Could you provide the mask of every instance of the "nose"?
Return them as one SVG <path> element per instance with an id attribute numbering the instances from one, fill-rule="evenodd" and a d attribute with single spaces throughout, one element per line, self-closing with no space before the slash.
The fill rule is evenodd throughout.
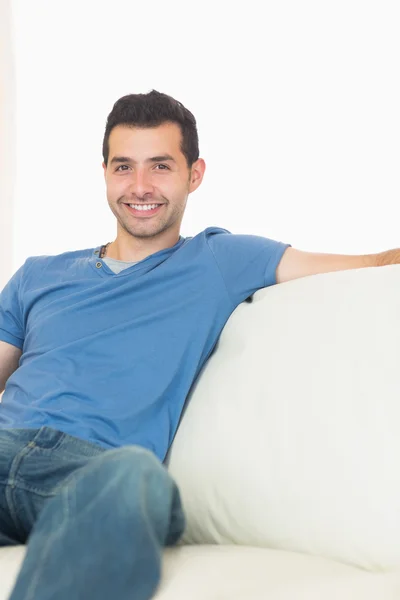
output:
<path id="1" fill-rule="evenodd" d="M 132 173 L 132 176 L 129 185 L 129 190 L 131 194 L 139 198 L 145 197 L 148 194 L 152 194 L 154 185 L 153 187 L 151 176 L 145 169 L 136 169 L 136 171 Z"/>

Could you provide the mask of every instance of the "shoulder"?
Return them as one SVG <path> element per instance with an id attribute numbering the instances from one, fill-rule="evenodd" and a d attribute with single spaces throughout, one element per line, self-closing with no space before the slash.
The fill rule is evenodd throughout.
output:
<path id="1" fill-rule="evenodd" d="M 85 249 L 73 251 L 67 251 L 59 254 L 51 255 L 41 255 L 29 256 L 17 271 L 22 281 L 26 281 L 34 277 L 36 278 L 38 274 L 44 275 L 48 271 L 56 271 L 60 269 L 73 268 L 73 264 L 78 264 L 83 261 L 87 261 L 88 258 L 92 256 L 95 250 L 93 247 L 89 249 Z"/>
<path id="2" fill-rule="evenodd" d="M 38 267 L 56 263 L 59 263 L 83 259 L 90 257 L 95 252 L 96 248 L 90 248 L 84 249 L 71 251 L 67 251 L 62 253 L 51 255 L 41 255 L 31 256 L 27 258 L 24 264 L 30 267 Z"/>
<path id="3" fill-rule="evenodd" d="M 227 254 L 231 256 L 241 255 L 245 252 L 247 256 L 254 256 L 265 251 L 270 253 L 289 245 L 264 236 L 252 234 L 245 234 L 239 233 L 235 234 L 226 229 L 219 227 L 209 227 L 203 231 L 205 241 L 214 254 L 222 253 L 222 255 Z"/>

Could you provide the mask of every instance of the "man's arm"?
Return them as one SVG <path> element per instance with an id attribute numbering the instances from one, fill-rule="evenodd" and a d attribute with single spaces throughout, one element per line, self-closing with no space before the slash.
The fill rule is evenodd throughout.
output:
<path id="1" fill-rule="evenodd" d="M 19 360 L 23 352 L 17 347 L 3 341 L 0 341 L 0 395 L 4 390 L 5 386 L 8 379 L 17 368 L 18 368 Z"/>
<path id="2" fill-rule="evenodd" d="M 315 253 L 300 251 L 289 246 L 284 253 L 276 271 L 276 279 L 277 283 L 281 283 L 306 276 L 329 272 L 370 267 L 382 266 L 400 263 L 400 249 L 396 249 L 382 252 L 377 254 L 363 255 L 343 255 Z"/>

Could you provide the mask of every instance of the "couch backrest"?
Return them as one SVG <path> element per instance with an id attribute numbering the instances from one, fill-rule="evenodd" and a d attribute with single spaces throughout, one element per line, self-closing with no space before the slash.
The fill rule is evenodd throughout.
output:
<path id="1" fill-rule="evenodd" d="M 169 471 L 179 485 L 188 522 L 183 541 L 187 543 L 230 543 L 261 546 L 317 554 L 373 570 L 397 568 L 400 562 L 400 265 L 311 276 L 256 292 L 252 304 L 242 303 L 231 315 L 210 358 L 192 389 L 188 405 L 169 455 Z"/>

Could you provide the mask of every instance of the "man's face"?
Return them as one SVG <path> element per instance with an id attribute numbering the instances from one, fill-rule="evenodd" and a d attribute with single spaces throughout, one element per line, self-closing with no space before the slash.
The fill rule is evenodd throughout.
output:
<path id="1" fill-rule="evenodd" d="M 136 238 L 152 238 L 166 232 L 170 235 L 178 237 L 188 195 L 200 185 L 205 166 L 202 158 L 195 162 L 190 172 L 185 157 L 180 150 L 181 134 L 179 126 L 174 123 L 167 123 L 155 128 L 130 128 L 126 126 L 116 126 L 111 132 L 109 139 L 109 152 L 108 167 L 103 163 L 106 186 L 107 199 L 111 210 L 117 219 L 119 228 Z M 139 210 L 152 204 L 161 204 L 157 208 L 149 210 Z"/>

